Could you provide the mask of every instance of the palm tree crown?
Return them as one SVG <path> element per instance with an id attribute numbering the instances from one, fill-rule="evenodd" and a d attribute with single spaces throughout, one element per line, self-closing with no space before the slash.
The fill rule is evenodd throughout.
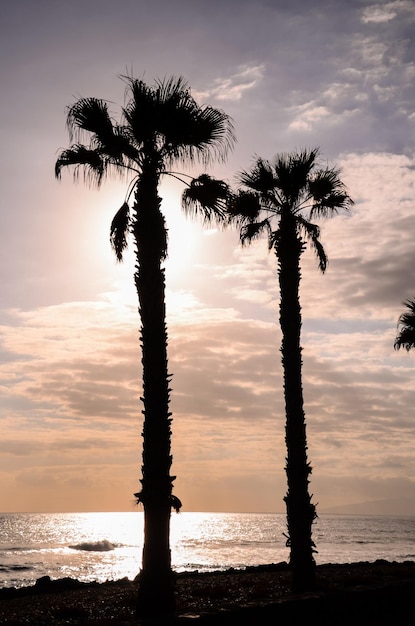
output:
<path id="1" fill-rule="evenodd" d="M 106 176 L 112 173 L 126 176 L 129 180 L 125 200 L 113 219 L 110 230 L 110 241 L 118 260 L 122 260 L 129 233 L 133 235 L 136 257 L 136 268 L 134 279 L 139 301 L 143 378 L 143 457 L 141 489 L 135 496 L 144 506 L 144 542 L 138 606 L 141 615 L 170 611 L 174 606 L 169 537 L 171 508 L 180 509 L 181 501 L 171 493 L 175 477 L 170 475 L 172 460 L 170 449 L 171 438 L 170 385 L 167 356 L 167 331 L 165 317 L 165 283 L 163 263 L 167 253 L 167 231 L 158 193 L 160 178 L 164 175 L 178 176 L 169 169 L 174 162 L 193 165 L 197 159 L 206 164 L 213 158 L 224 158 L 234 141 L 231 119 L 220 110 L 207 106 L 199 106 L 182 78 L 171 78 L 149 86 L 141 80 L 124 77 L 126 84 L 126 103 L 121 112 L 121 123 L 116 123 L 111 116 L 107 102 L 96 98 L 82 98 L 68 109 L 67 124 L 72 145 L 61 153 L 56 162 L 55 175 L 60 178 L 63 167 L 73 166 L 75 179 L 82 170 L 86 180 L 100 186 Z M 204 220 L 223 215 L 219 208 L 203 209 L 202 213 Z M 129 202 L 132 194 L 134 199 L 131 208 Z"/>
<path id="2" fill-rule="evenodd" d="M 93 97 L 79 99 L 75 104 L 68 108 L 67 125 L 72 145 L 67 149 L 62 151 L 55 164 L 55 176 L 60 179 L 63 167 L 73 166 L 76 179 L 82 169 L 86 181 L 99 187 L 107 175 L 113 174 L 130 176 L 127 199 L 137 186 L 143 171 L 151 165 L 157 176 L 157 181 L 164 174 L 176 176 L 168 169 L 176 162 L 192 166 L 197 159 L 206 165 L 215 158 L 225 159 L 228 151 L 233 146 L 235 139 L 232 122 L 226 114 L 220 110 L 209 106 L 200 106 L 193 98 L 187 84 L 182 77 L 156 81 L 155 86 L 149 86 L 141 80 L 125 76 L 127 102 L 121 112 L 121 124 L 116 123 L 111 116 L 107 102 Z M 111 227 L 111 242 L 118 260 L 122 260 L 123 252 L 127 244 L 126 238 L 131 226 L 130 209 L 127 200 L 116 214 Z M 81 142 L 84 138 L 89 139 L 88 145 Z M 210 214 L 216 211 L 213 207 Z"/>
<path id="3" fill-rule="evenodd" d="M 309 221 L 316 217 L 327 217 L 351 206 L 351 200 L 339 178 L 339 170 L 318 167 L 317 160 L 319 153 L 318 149 L 285 155 L 278 155 L 273 163 L 259 158 L 251 170 L 241 172 L 239 176 L 240 190 L 231 199 L 229 206 L 230 215 L 241 225 L 241 243 L 249 242 L 265 232 L 268 236 L 269 248 L 277 248 L 280 240 L 282 223 L 287 219 L 294 225 L 299 236 L 303 236 L 309 241 L 317 256 L 320 270 L 324 272 L 327 266 L 328 259 L 319 240 L 320 228 Z"/>
<path id="4" fill-rule="evenodd" d="M 403 312 L 400 316 L 398 322 L 398 327 L 401 326 L 394 343 L 394 346 L 397 350 L 403 347 L 408 351 L 415 348 L 415 299 L 407 299 L 403 304 L 407 307 L 407 311 Z"/>

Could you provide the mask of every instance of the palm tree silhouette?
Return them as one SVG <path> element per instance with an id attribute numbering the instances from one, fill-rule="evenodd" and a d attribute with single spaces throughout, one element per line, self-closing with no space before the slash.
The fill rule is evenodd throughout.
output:
<path id="1" fill-rule="evenodd" d="M 190 187 L 184 193 L 183 202 L 192 206 L 219 207 L 227 206 L 230 218 L 239 225 L 241 242 L 245 245 L 265 232 L 268 237 L 269 249 L 273 249 L 277 257 L 280 294 L 280 324 L 282 332 L 281 352 L 283 369 L 286 418 L 285 438 L 287 449 L 286 468 L 288 491 L 284 499 L 286 503 L 288 532 L 287 543 L 290 547 L 290 564 L 292 571 L 292 588 L 296 591 L 312 589 L 315 579 L 315 546 L 312 539 L 312 524 L 316 516 L 316 510 L 308 490 L 311 467 L 308 461 L 305 418 L 303 406 L 301 340 L 301 309 L 299 300 L 300 270 L 300 260 L 308 241 L 316 253 L 320 271 L 325 272 L 328 260 L 319 238 L 321 229 L 310 221 L 315 217 L 328 217 L 342 209 L 348 209 L 353 203 L 339 177 L 339 170 L 318 166 L 317 159 L 319 151 L 315 149 L 287 155 L 278 155 L 273 163 L 259 158 L 250 170 L 244 171 L 238 176 L 239 188 L 236 194 L 228 190 L 215 197 L 212 191 L 214 186 L 211 180 L 195 179 Z"/>
<path id="2" fill-rule="evenodd" d="M 129 77 L 122 77 L 126 84 L 126 105 L 122 108 L 121 123 L 114 123 L 107 102 L 96 98 L 82 98 L 68 108 L 67 121 L 71 145 L 60 153 L 55 166 L 55 175 L 60 178 L 63 167 L 74 166 L 74 178 L 82 168 L 88 181 L 99 186 L 108 174 L 128 175 L 130 179 L 125 201 L 113 219 L 110 231 L 110 240 L 118 260 L 122 260 L 129 232 L 133 235 L 136 257 L 134 280 L 138 296 L 141 327 L 142 368 L 144 417 L 141 491 L 134 495 L 144 508 L 144 542 L 137 608 L 142 615 L 168 612 L 174 609 L 174 593 L 169 536 L 171 508 L 179 509 L 182 503 L 171 491 L 175 477 L 170 475 L 172 461 L 171 450 L 170 376 L 168 372 L 167 347 L 168 340 L 165 316 L 165 276 L 163 264 L 167 254 L 167 233 L 158 190 L 161 176 L 175 175 L 169 168 L 176 162 L 193 165 L 197 159 L 206 164 L 214 157 L 224 159 L 235 139 L 230 118 L 220 110 L 196 104 L 184 79 L 172 77 L 149 86 L 142 81 Z M 205 209 L 202 216 L 207 220 L 218 211 Z M 131 209 L 128 202 L 133 193 L 134 201 Z M 81 143 L 85 136 L 90 140 L 87 144 Z"/>
<path id="3" fill-rule="evenodd" d="M 401 326 L 394 343 L 394 346 L 397 350 L 403 347 L 408 351 L 415 347 L 415 299 L 408 299 L 402 303 L 407 307 L 408 310 L 403 312 L 400 316 L 398 322 L 398 327 Z"/>

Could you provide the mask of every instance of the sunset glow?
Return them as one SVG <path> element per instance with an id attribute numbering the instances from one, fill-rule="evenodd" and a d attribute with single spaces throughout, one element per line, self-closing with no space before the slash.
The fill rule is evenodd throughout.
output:
<path id="1" fill-rule="evenodd" d="M 53 170 L 57 152 L 68 144 L 65 108 L 81 95 L 107 99 L 116 120 L 124 100 L 124 83 L 117 77 L 128 69 L 146 81 L 171 74 L 185 76 L 198 100 L 223 109 L 233 118 L 238 142 L 225 164 L 214 163 L 207 171 L 233 185 L 236 173 L 251 166 L 255 155 L 270 159 L 277 153 L 320 145 L 323 163 L 337 165 L 355 203 L 352 213 L 321 222 L 321 238 L 329 258 L 327 273 L 321 276 L 311 250 L 303 254 L 301 287 L 304 394 L 314 498 L 320 512 L 415 513 L 415 353 L 393 350 L 397 322 L 404 300 L 415 296 L 414 3 L 405 0 L 337 3 L 282 2 L 153 2 L 145 10 L 126 0 L 116 3 L 73 0 L 70 13 L 63 3 L 35 3 L 24 0 L 4 7 L 1 47 L 3 129 L 0 338 L 0 498 L 2 511 L 133 511 L 141 465 L 141 357 L 132 240 L 123 265 L 116 262 L 108 240 L 112 217 L 123 203 L 130 179 L 108 179 L 98 191 L 66 174 L 57 183 Z M 169 233 L 169 253 L 166 262 L 166 299 L 173 412 L 172 475 L 185 511 L 283 511 L 286 490 L 284 428 L 276 259 L 263 239 L 241 249 L 237 230 L 208 228 L 184 216 L 179 205 L 183 184 L 165 176 L 159 191 Z M 197 163 L 187 174 L 200 174 L 205 168 Z"/>

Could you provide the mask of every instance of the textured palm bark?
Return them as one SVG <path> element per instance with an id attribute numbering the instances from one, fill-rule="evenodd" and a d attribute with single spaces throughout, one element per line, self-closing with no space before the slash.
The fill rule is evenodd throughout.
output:
<path id="1" fill-rule="evenodd" d="M 171 449 L 171 421 L 169 409 L 169 399 L 170 393 L 167 354 L 167 332 L 165 318 L 165 285 L 164 270 L 161 265 L 166 255 L 167 235 L 164 219 L 160 211 L 161 200 L 157 194 L 158 178 L 157 166 L 145 164 L 136 192 L 134 234 L 137 247 L 137 265 L 135 275 L 135 282 L 139 299 L 139 309 L 141 320 L 141 340 L 142 350 L 144 423 L 143 434 L 142 490 L 137 496 L 144 508 L 144 545 L 139 589 L 138 610 L 142 615 L 173 611 L 174 607 L 174 594 L 169 537 L 173 477 L 169 476 L 172 462 Z"/>
<path id="2" fill-rule="evenodd" d="M 314 544 L 312 540 L 312 525 L 316 515 L 308 489 L 311 467 L 308 462 L 305 418 L 303 406 L 302 371 L 302 363 L 300 339 L 301 333 L 301 309 L 299 299 L 299 286 L 301 277 L 300 260 L 304 245 L 297 233 L 294 218 L 287 213 L 281 215 L 280 234 L 276 249 L 279 266 L 280 306 L 280 322 L 282 333 L 282 342 L 281 347 L 284 383 L 284 391 L 286 414 L 286 446 L 287 450 L 286 467 L 288 490 L 285 499 L 287 511 L 288 541 L 290 548 L 290 564 L 292 571 L 292 591 L 303 591 L 312 589 L 315 584 L 315 575 Z"/>

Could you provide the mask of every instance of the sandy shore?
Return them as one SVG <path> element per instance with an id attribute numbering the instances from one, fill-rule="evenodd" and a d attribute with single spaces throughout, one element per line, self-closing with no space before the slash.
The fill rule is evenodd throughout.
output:
<path id="1" fill-rule="evenodd" d="M 413 605 L 415 598 L 415 562 L 397 563 L 376 562 L 338 565 L 322 565 L 317 568 L 317 590 L 312 593 L 299 595 L 291 594 L 289 586 L 289 571 L 284 564 L 265 566 L 205 574 L 195 573 L 177 574 L 177 615 L 173 623 L 260 625 L 297 622 L 306 611 L 308 624 L 339 626 L 343 624 L 370 624 L 394 626 L 413 623 Z M 141 624 L 134 617 L 136 584 L 126 579 L 104 583 L 84 583 L 71 579 L 40 579 L 35 586 L 19 589 L 0 589 L 0 624 L 15 626 L 29 625 L 34 626 L 93 625 L 100 626 Z M 160 619 L 157 624 L 172 623 Z"/>

